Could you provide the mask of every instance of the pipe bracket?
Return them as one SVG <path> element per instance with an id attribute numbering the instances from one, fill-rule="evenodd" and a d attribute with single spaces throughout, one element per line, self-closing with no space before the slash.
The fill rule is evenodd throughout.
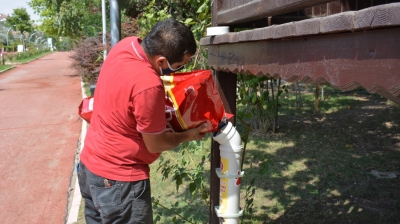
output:
<path id="1" fill-rule="evenodd" d="M 243 215 L 243 210 L 240 210 L 239 213 L 235 214 L 222 214 L 219 208 L 219 206 L 215 206 L 216 215 L 221 218 L 235 218 L 239 217 Z"/>

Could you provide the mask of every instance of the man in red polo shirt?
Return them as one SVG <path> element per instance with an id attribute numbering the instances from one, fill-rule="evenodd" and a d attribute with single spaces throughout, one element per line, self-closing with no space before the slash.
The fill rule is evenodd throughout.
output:
<path id="1" fill-rule="evenodd" d="M 148 224 L 153 222 L 152 213 L 149 173 L 149 165 L 157 159 L 161 152 L 172 149 L 182 142 L 201 139 L 205 134 L 201 132 L 205 125 L 179 133 L 165 132 L 166 124 L 164 99 L 165 95 L 163 84 L 159 76 L 180 70 L 196 52 L 196 43 L 190 29 L 173 19 L 167 19 L 156 24 L 149 34 L 142 40 L 137 37 L 129 37 L 122 40 L 113 47 L 103 65 L 97 83 L 94 97 L 96 101 L 94 107 L 90 126 L 87 133 L 83 150 L 80 157 L 78 176 L 82 196 L 85 200 L 85 219 L 88 224 L 99 223 L 143 223 Z"/>

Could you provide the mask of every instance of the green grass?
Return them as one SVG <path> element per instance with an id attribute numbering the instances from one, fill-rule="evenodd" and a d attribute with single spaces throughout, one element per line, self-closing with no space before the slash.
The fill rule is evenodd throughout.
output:
<path id="1" fill-rule="evenodd" d="M 84 218 L 84 200 L 82 197 L 81 204 L 81 205 L 79 209 L 78 218 L 77 222 L 74 223 L 76 224 L 86 224 L 86 222 Z"/>
<path id="2" fill-rule="evenodd" d="M 184 181 L 177 191 L 175 181 L 173 181 L 169 178 L 163 180 L 163 176 L 161 170 L 157 170 L 161 162 L 160 159 L 150 166 L 151 170 L 152 196 L 160 201 L 161 206 L 156 206 L 154 209 L 154 217 L 159 215 L 161 219 L 159 223 L 172 223 L 173 218 L 177 217 L 177 223 L 188 223 L 179 218 L 177 214 L 178 214 L 189 220 L 192 220 L 193 223 L 204 223 L 208 222 L 208 215 L 209 209 L 206 201 L 201 198 L 200 194 L 195 194 L 192 196 L 189 190 L 188 182 Z M 196 165 L 200 163 L 202 156 L 209 153 L 209 147 L 211 144 L 211 139 L 209 134 L 202 142 L 204 150 L 201 152 L 191 153 L 186 151 L 183 153 L 179 148 L 163 153 L 162 155 L 164 159 L 169 159 L 174 164 L 176 163 L 180 164 L 181 159 L 186 159 L 191 162 L 187 169 L 194 169 Z M 205 184 L 206 188 L 209 188 L 209 182 L 210 164 L 207 160 L 204 165 L 204 171 L 203 176 L 205 179 Z M 173 173 L 169 173 L 171 178 Z"/>
<path id="3" fill-rule="evenodd" d="M 319 103 L 320 114 L 313 114 L 314 106 L 312 91 L 305 91 L 303 95 L 303 108 L 296 107 L 293 96 L 288 96 L 281 101 L 282 107 L 279 119 L 279 128 L 277 134 L 252 132 L 247 145 L 244 167 L 245 176 L 242 180 L 241 191 L 241 207 L 245 206 L 245 191 L 252 179 L 256 179 L 252 187 L 256 188 L 253 205 L 253 212 L 245 214 L 243 223 L 392 223 L 400 223 L 400 177 L 400 115 L 400 108 L 382 97 L 368 94 L 361 90 L 344 93 L 326 88 L 325 99 Z M 175 212 L 197 223 L 208 223 L 209 206 L 198 196 L 192 197 L 189 192 L 187 182 L 183 182 L 178 191 L 170 178 L 163 180 L 161 172 L 157 170 L 160 160 L 151 165 L 152 194 L 168 209 L 158 206 L 154 210 L 154 216 L 161 215 L 161 223 L 172 223 L 173 217 L 177 217 L 177 223 L 188 223 L 176 216 Z M 391 172 L 397 174 L 396 178 L 376 178 L 370 171 Z M 162 155 L 166 158 L 181 158 L 181 152 L 176 149 Z M 269 161 L 268 170 L 263 174 L 259 174 L 264 161 Z M 201 155 L 189 154 L 194 164 L 198 163 Z M 210 137 L 204 140 L 205 151 L 210 150 Z M 205 178 L 209 173 L 209 161 L 205 165 Z M 238 122 L 238 130 L 242 128 Z"/>
<path id="4" fill-rule="evenodd" d="M 84 82 L 84 90 L 87 97 L 91 96 L 90 87 L 90 85 L 86 82 Z"/>
<path id="5" fill-rule="evenodd" d="M 379 179 L 372 175 L 370 171 L 392 172 L 400 174 L 398 163 L 400 156 L 400 108 L 392 104 L 388 105 L 387 101 L 378 96 L 362 94 L 357 92 L 349 94 L 339 94 L 331 97 L 330 101 L 338 100 L 341 104 L 324 105 L 325 101 L 321 103 L 326 112 L 321 114 L 313 115 L 311 105 L 305 114 L 301 109 L 293 114 L 280 116 L 281 123 L 279 133 L 275 134 L 261 134 L 251 137 L 247 150 L 245 168 L 249 179 L 256 178 L 257 196 L 254 203 L 256 211 L 250 216 L 257 223 L 398 223 L 400 219 L 400 193 L 397 186 L 400 184 L 399 177 L 392 179 Z M 266 175 L 258 175 L 257 165 L 261 162 L 260 158 L 267 158 L 271 163 Z M 307 105 L 314 104 L 309 101 Z"/>
<path id="6" fill-rule="evenodd" d="M 332 113 L 345 109 L 349 109 L 356 106 L 361 104 L 363 102 L 362 98 L 357 98 L 357 96 L 361 96 L 369 95 L 366 91 L 361 88 L 350 92 L 343 92 L 334 88 L 327 83 L 324 87 L 324 99 L 320 99 L 318 106 L 319 108 L 319 113 L 323 114 L 327 114 Z M 303 90 L 301 96 L 302 105 L 300 107 L 296 103 L 296 97 L 294 93 L 285 94 L 284 93 L 280 99 L 281 108 L 279 110 L 280 116 L 288 115 L 314 114 L 314 98 L 315 85 L 306 85 Z"/>
<path id="7" fill-rule="evenodd" d="M 12 65 L 0 65 L 0 71 L 2 71 L 12 67 Z"/>

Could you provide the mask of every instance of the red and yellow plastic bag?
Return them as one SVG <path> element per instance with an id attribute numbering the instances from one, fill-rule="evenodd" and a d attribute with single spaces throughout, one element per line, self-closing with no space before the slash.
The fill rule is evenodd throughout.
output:
<path id="1" fill-rule="evenodd" d="M 207 132 L 213 132 L 217 130 L 219 123 L 225 118 L 225 112 L 222 101 L 213 80 L 211 70 L 195 70 L 197 71 L 188 72 L 174 73 L 168 76 L 163 76 L 161 77 L 164 82 L 164 87 L 166 90 L 166 108 L 167 130 L 177 132 L 196 127 L 206 122 L 207 126 L 206 128 Z"/>
<path id="2" fill-rule="evenodd" d="M 90 123 L 90 120 L 92 116 L 93 108 L 94 98 L 91 96 L 83 99 L 78 108 L 78 113 L 86 122 Z"/>
<path id="3" fill-rule="evenodd" d="M 225 117 L 225 110 L 222 101 L 213 81 L 211 70 L 194 70 L 196 71 L 188 72 L 174 73 L 167 76 L 161 76 L 164 83 L 164 87 L 166 92 L 165 103 L 165 114 L 167 121 L 166 131 L 178 132 L 195 127 L 207 122 L 206 132 L 213 132 L 217 130 L 219 124 Z M 88 97 L 83 99 L 79 107 L 78 113 L 83 119 L 89 123 L 92 115 L 94 99 L 93 97 Z"/>

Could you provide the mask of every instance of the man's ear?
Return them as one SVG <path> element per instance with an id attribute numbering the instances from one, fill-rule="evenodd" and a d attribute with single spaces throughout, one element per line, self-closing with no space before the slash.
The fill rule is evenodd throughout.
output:
<path id="1" fill-rule="evenodd" d="M 158 56 L 158 58 L 156 60 L 156 64 L 161 67 L 162 67 L 163 64 L 167 61 L 166 57 L 162 56 Z"/>

